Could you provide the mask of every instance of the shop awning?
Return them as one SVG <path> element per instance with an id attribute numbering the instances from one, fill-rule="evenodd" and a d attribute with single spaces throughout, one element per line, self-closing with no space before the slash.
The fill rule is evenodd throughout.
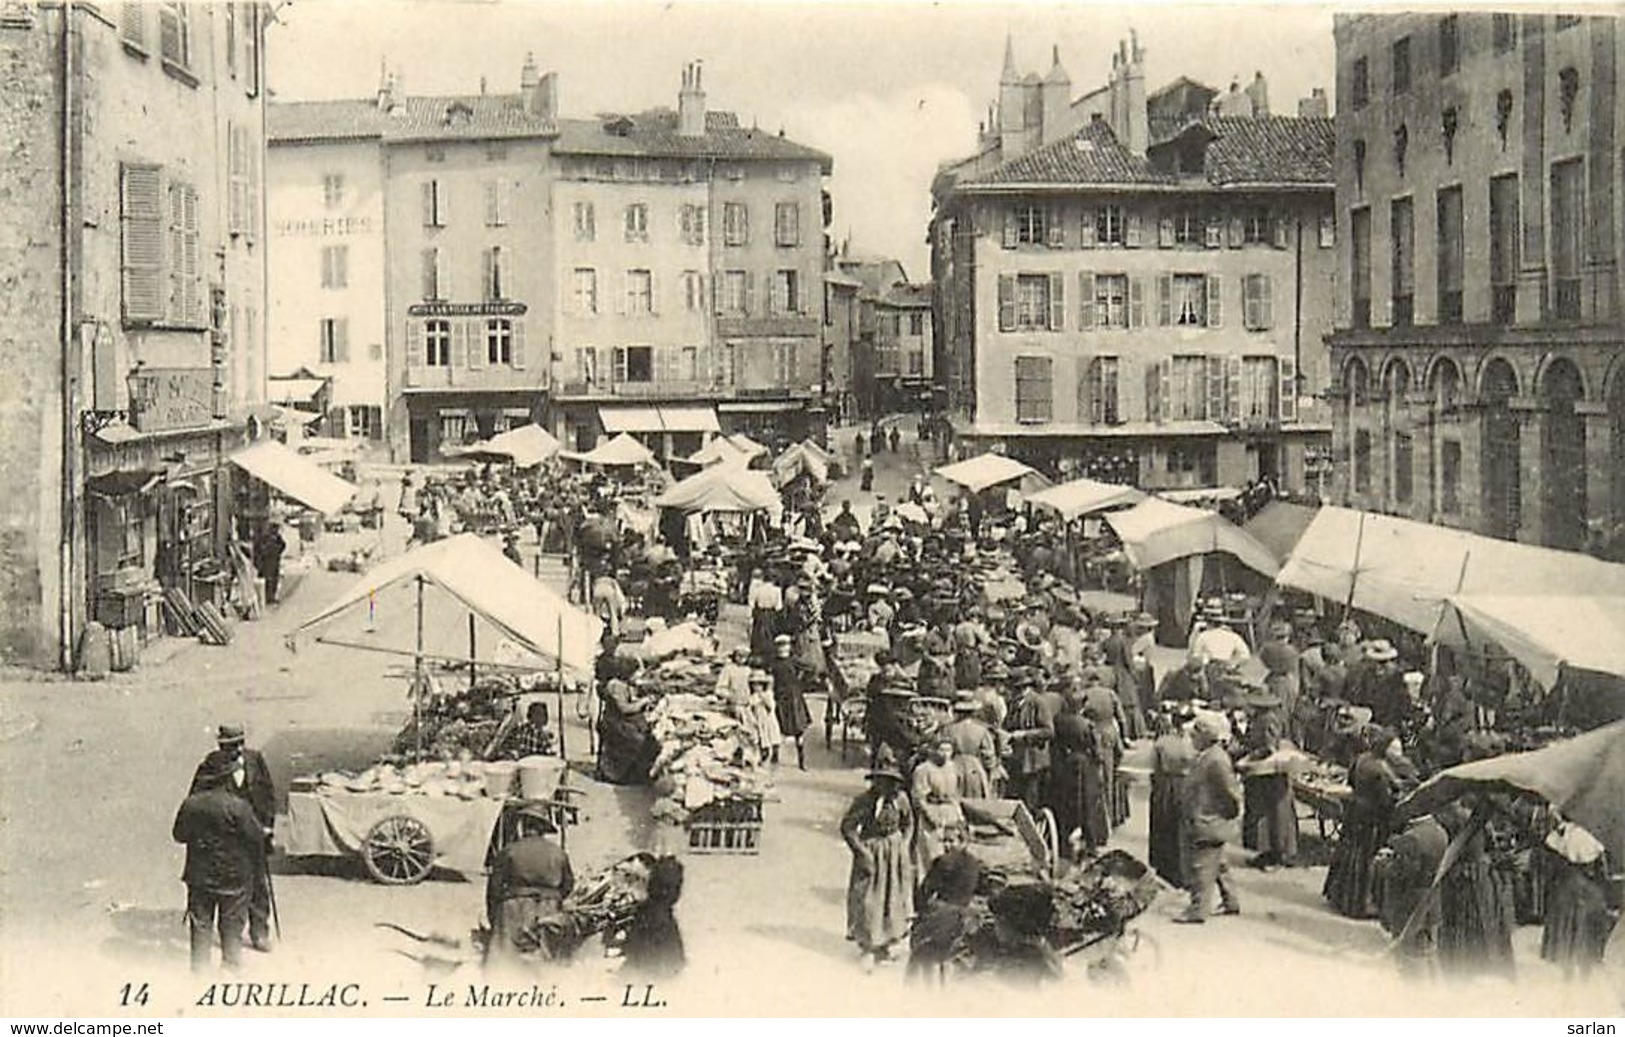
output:
<path id="1" fill-rule="evenodd" d="M 632 432 L 660 432 L 664 430 L 659 409 L 647 406 L 632 406 L 610 407 L 599 407 L 600 421 L 605 431 L 614 434 Z"/>
<path id="2" fill-rule="evenodd" d="M 1031 467 L 1011 458 L 996 453 L 987 453 L 976 457 L 937 468 L 935 474 L 951 482 L 976 492 L 1004 483 L 1011 482 L 1037 473 Z"/>
<path id="3" fill-rule="evenodd" d="M 1237 499 L 1242 493 L 1237 487 L 1208 487 L 1204 488 L 1169 490 L 1157 491 L 1156 495 L 1171 502 L 1182 504 L 1190 504 L 1202 502 L 1223 502 Z"/>
<path id="4" fill-rule="evenodd" d="M 1339 507 L 1321 507 L 1282 566 L 1277 583 L 1387 618 L 1424 635 L 1434 633 L 1446 598 L 1457 595 L 1570 595 L 1580 597 L 1625 597 L 1625 566 L 1604 562 L 1585 555 L 1485 537 L 1453 529 Z"/>
<path id="5" fill-rule="evenodd" d="M 1231 554 L 1250 569 L 1270 577 L 1275 576 L 1279 566 L 1268 550 L 1241 529 L 1214 512 L 1182 506 L 1152 496 L 1126 511 L 1107 513 L 1104 518 L 1122 542 L 1129 559 L 1138 569 L 1145 570 L 1180 558 L 1215 553 Z"/>
<path id="6" fill-rule="evenodd" d="M 137 469 L 116 471 L 86 478 L 86 488 L 90 493 L 102 497 L 120 497 L 145 493 L 165 478 L 165 472 L 161 470 Z"/>
<path id="7" fill-rule="evenodd" d="M 582 612 L 505 557 L 499 548 L 473 534 L 462 534 L 409 551 L 370 570 L 340 596 L 300 624 L 296 634 L 328 623 L 340 614 L 376 599 L 389 587 L 421 576 L 426 583 L 440 588 L 527 651 L 549 662 L 560 662 L 578 677 L 591 677 L 603 625 L 596 617 Z M 379 615 L 397 615 L 410 624 L 411 606 L 393 610 L 380 602 L 375 605 Z M 394 632 L 409 639 L 411 630 Z"/>
<path id="8" fill-rule="evenodd" d="M 662 406 L 658 408 L 659 415 L 664 431 L 674 433 L 691 433 L 720 432 L 720 426 L 714 409 L 709 406 Z"/>
<path id="9" fill-rule="evenodd" d="M 805 405 L 803 401 L 795 400 L 762 400 L 758 401 L 739 401 L 719 402 L 716 407 L 719 412 L 726 413 L 778 413 L 786 411 L 803 409 Z"/>
<path id="10" fill-rule="evenodd" d="M 1147 494 L 1133 487 L 1106 483 L 1086 478 L 1082 478 L 1046 489 L 1026 497 L 1027 503 L 1053 511 L 1069 522 L 1083 515 L 1136 504 L 1145 499 Z"/>
<path id="11" fill-rule="evenodd" d="M 308 459 L 295 453 L 279 442 L 265 439 L 231 456 L 231 462 L 284 495 L 325 514 L 334 514 L 342 510 L 355 495 L 357 487 L 329 473 Z"/>
<path id="12" fill-rule="evenodd" d="M 1464 595 L 1449 597 L 1441 613 L 1432 639 L 1455 649 L 1481 650 L 1487 643 L 1495 643 L 1518 660 L 1544 688 L 1554 688 L 1562 666 L 1625 677 L 1625 597 L 1586 597 L 1567 595 Z"/>

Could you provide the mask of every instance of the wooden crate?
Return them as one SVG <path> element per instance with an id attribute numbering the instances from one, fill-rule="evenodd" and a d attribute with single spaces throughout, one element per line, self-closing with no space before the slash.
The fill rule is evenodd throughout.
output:
<path id="1" fill-rule="evenodd" d="M 686 822 L 689 852 L 699 854 L 731 854 L 752 855 L 760 853 L 763 822 L 762 803 L 760 799 L 735 799 L 707 805 L 695 811 Z"/>

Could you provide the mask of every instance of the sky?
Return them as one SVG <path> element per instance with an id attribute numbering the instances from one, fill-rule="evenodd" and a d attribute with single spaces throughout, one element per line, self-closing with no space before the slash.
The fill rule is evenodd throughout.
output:
<path id="1" fill-rule="evenodd" d="M 533 53 L 540 68 L 560 73 L 560 113 L 568 118 L 675 105 L 683 64 L 702 59 L 708 105 L 833 155 L 834 237 L 857 253 L 898 257 L 913 280 L 928 278 L 926 236 L 931 178 L 940 163 L 973 152 L 978 124 L 995 98 L 1007 34 L 1012 39 L 1020 72 L 1048 73 L 1056 46 L 1077 96 L 1105 83 L 1116 42 L 1136 30 L 1145 53 L 1149 89 L 1186 75 L 1220 89 L 1263 70 L 1275 112 L 1296 113 L 1296 100 L 1318 85 L 1331 93 L 1334 66 L 1331 9 L 1303 4 L 1266 7 L 1235 4 L 1138 6 L 1067 3 L 890 2 L 869 4 L 708 0 L 579 3 L 562 0 L 296 0 L 281 5 L 266 42 L 270 85 L 277 100 L 372 96 L 385 61 L 410 94 L 475 93 L 483 76 L 491 93 L 514 93 L 525 54 Z"/>

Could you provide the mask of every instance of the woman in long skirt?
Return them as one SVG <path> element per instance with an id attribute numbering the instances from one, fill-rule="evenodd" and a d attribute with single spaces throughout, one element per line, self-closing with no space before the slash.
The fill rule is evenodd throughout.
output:
<path id="1" fill-rule="evenodd" d="M 1108 791 L 1102 782 L 1101 747 L 1097 729 L 1078 710 L 1075 702 L 1070 702 L 1065 710 L 1055 718 L 1049 806 L 1056 818 L 1057 836 L 1064 851 L 1069 847 L 1075 831 L 1082 849 L 1092 854 L 1109 840 L 1111 830 L 1107 799 Z"/>
<path id="2" fill-rule="evenodd" d="M 775 643 L 776 653 L 772 668 L 774 710 L 783 741 L 793 742 L 796 748 L 799 769 L 805 770 L 804 736 L 811 723 L 811 714 L 804 695 L 806 679 L 800 666 L 792 656 L 793 643 L 789 635 L 779 635 Z"/>
<path id="3" fill-rule="evenodd" d="M 1441 970 L 1449 976 L 1486 975 L 1514 976 L 1514 962 L 1511 936 L 1515 923 L 1515 894 L 1512 862 L 1492 849 L 1490 828 L 1484 827 L 1467 839 L 1457 860 L 1440 884 L 1440 921 L 1438 954 Z M 1468 805 L 1460 801 L 1439 815 L 1441 822 L 1454 840 L 1470 821 Z"/>
<path id="4" fill-rule="evenodd" d="M 855 798 L 841 821 L 840 831 L 853 856 L 846 901 L 847 938 L 858 945 L 865 969 L 890 956 L 892 946 L 906 937 L 914 911 L 915 877 L 911 847 L 915 823 L 902 775 L 894 769 L 879 769 L 869 773 L 870 788 Z"/>
<path id="5" fill-rule="evenodd" d="M 1385 746 L 1395 739 L 1391 731 L 1374 727 L 1367 741 L 1367 750 L 1358 757 L 1350 775 L 1351 793 L 1323 887 L 1323 895 L 1339 913 L 1351 918 L 1368 918 L 1374 915 L 1374 862 L 1376 855 L 1389 838 L 1393 811 L 1400 789 L 1399 780 L 1385 758 Z"/>
<path id="6" fill-rule="evenodd" d="M 938 734 L 928 745 L 928 757 L 914 767 L 910 784 L 916 816 L 915 857 L 916 874 L 923 877 L 937 859 L 945 852 L 947 840 L 966 825 L 961 802 L 961 774 L 953 763 L 954 741 L 944 734 Z"/>
<path id="7" fill-rule="evenodd" d="M 1547 838 L 1545 854 L 1550 862 L 1543 933 L 1540 952 L 1542 959 L 1560 964 L 1566 977 L 1589 975 L 1592 968 L 1601 962 L 1613 925 L 1609 902 L 1609 879 L 1604 848 L 1588 831 L 1570 822 L 1564 822 Z"/>
<path id="8" fill-rule="evenodd" d="M 1247 773 L 1243 765 L 1244 806 L 1243 815 L 1243 846 L 1258 853 L 1251 863 L 1258 867 L 1293 866 L 1298 847 L 1297 819 L 1289 776 L 1279 769 L 1264 773 Z M 1257 765 L 1275 753 L 1286 738 L 1286 715 L 1283 701 L 1266 690 L 1249 696 L 1247 702 L 1252 713 L 1244 741 L 1245 763 Z"/>
<path id="9" fill-rule="evenodd" d="M 1195 715 L 1187 705 L 1176 713 L 1164 712 L 1158 714 L 1155 721 L 1161 729 L 1153 744 L 1153 761 L 1150 792 L 1148 854 L 1150 865 L 1175 888 L 1187 889 L 1188 863 L 1179 829 L 1183 809 L 1182 788 L 1186 774 L 1197 754 L 1184 727 Z"/>

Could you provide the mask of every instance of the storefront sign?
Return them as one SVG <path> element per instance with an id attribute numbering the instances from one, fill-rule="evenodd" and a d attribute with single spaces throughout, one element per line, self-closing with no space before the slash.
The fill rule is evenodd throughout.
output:
<path id="1" fill-rule="evenodd" d="M 523 316 L 529 308 L 522 302 L 492 302 L 458 303 L 432 302 L 413 304 L 408 307 L 408 315 L 416 317 L 519 316 Z"/>
<path id="2" fill-rule="evenodd" d="M 332 218 L 279 220 L 274 223 L 275 234 L 282 237 L 327 237 L 369 234 L 373 229 L 373 222 L 369 216 Z"/>
<path id="3" fill-rule="evenodd" d="M 147 368 L 132 374 L 129 379 L 131 412 L 131 422 L 137 430 L 146 433 L 208 425 L 213 417 L 214 371 L 209 368 L 156 369 Z"/>

